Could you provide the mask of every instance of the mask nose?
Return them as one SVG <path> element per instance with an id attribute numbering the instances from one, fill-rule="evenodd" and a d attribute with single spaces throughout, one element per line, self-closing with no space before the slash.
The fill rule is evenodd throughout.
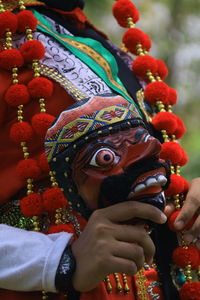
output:
<path id="1" fill-rule="evenodd" d="M 150 136 L 148 140 L 146 142 L 142 142 L 134 145 L 133 144 L 129 145 L 127 153 L 127 156 L 125 168 L 126 169 L 135 164 L 133 163 L 139 162 L 144 160 L 144 161 L 150 158 L 159 158 L 159 155 L 161 151 L 161 144 L 158 139 L 154 138 L 155 137 Z"/>

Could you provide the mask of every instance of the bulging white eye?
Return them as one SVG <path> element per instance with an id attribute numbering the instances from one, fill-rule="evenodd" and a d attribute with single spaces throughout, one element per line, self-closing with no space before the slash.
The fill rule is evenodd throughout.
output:
<path id="1" fill-rule="evenodd" d="M 107 148 L 99 148 L 94 154 L 89 164 L 93 166 L 100 167 L 104 167 L 111 166 L 119 162 L 120 157 L 115 154 L 111 149 Z"/>

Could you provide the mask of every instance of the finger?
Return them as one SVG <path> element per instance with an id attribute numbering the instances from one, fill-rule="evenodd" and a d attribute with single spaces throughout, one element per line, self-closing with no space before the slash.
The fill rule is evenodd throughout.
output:
<path id="1" fill-rule="evenodd" d="M 137 269 L 141 269 L 143 266 L 145 261 L 144 252 L 143 248 L 140 246 L 136 244 L 131 243 L 127 243 L 119 241 L 116 241 L 115 246 L 113 249 L 112 254 L 113 255 L 117 257 L 119 257 L 130 260 L 136 263 Z"/>
<path id="2" fill-rule="evenodd" d="M 168 217 L 172 214 L 173 211 L 175 211 L 175 207 L 173 203 L 169 202 L 170 203 L 166 203 L 168 204 L 166 205 L 164 210 L 164 214 Z"/>
<path id="3" fill-rule="evenodd" d="M 191 243 L 192 241 L 200 236 L 200 216 L 198 216 L 193 225 L 191 229 L 186 232 L 183 236 L 183 238 L 187 243 Z"/>
<path id="4" fill-rule="evenodd" d="M 185 202 L 184 202 L 183 206 L 180 211 L 180 212 L 177 217 L 174 223 L 174 226 L 179 230 L 184 228 L 186 224 L 190 221 L 198 210 L 200 205 L 200 197 L 199 199 L 191 197 L 188 195 Z"/>
<path id="5" fill-rule="evenodd" d="M 116 225 L 114 233 L 114 237 L 119 241 L 123 241 L 124 242 L 137 244 L 143 248 L 145 260 L 147 262 L 151 261 L 153 256 L 154 256 L 155 251 L 155 247 L 150 237 L 146 231 L 142 226 L 141 226 L 121 225 Z"/>
<path id="6" fill-rule="evenodd" d="M 122 273 L 129 275 L 127 276 L 132 276 L 136 274 L 139 270 L 137 267 L 137 265 L 133 261 L 119 257 L 113 256 L 111 261 L 112 267 L 112 269 L 108 272 L 107 276 L 108 275 L 112 273 L 117 273 L 124 274 Z"/>
<path id="7" fill-rule="evenodd" d="M 130 220 L 134 218 L 140 218 L 150 220 L 156 223 L 165 223 L 167 219 L 165 215 L 157 208 L 151 205 L 142 203 L 135 201 L 128 201 L 126 202 L 120 203 L 103 209 L 99 210 L 100 214 L 107 218 L 111 221 L 116 223 L 125 221 Z"/>

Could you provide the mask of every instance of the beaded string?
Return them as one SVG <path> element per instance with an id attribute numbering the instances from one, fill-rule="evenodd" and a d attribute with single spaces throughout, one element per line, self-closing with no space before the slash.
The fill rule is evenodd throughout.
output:
<path id="1" fill-rule="evenodd" d="M 129 0 L 118 0 L 113 6 L 113 13 L 119 24 L 125 28 L 129 28 L 123 35 L 124 48 L 128 51 L 137 56 L 132 65 L 133 72 L 140 78 L 147 83 L 144 93 L 144 99 L 152 105 L 157 113 L 154 117 L 152 121 L 153 126 L 162 133 L 163 141 L 161 154 L 161 158 L 171 160 L 171 182 L 166 192 L 166 196 L 171 198 L 174 202 L 176 210 L 169 218 L 169 226 L 172 231 L 177 231 L 173 224 L 180 210 L 184 196 L 188 188 L 188 183 L 180 174 L 180 166 L 187 164 L 187 156 L 184 150 L 176 141 L 184 135 L 185 129 L 183 122 L 180 118 L 172 113 L 172 105 L 176 104 L 177 99 L 177 95 L 175 90 L 167 86 L 163 81 L 166 77 L 168 73 L 167 68 L 163 62 L 155 59 L 147 54 L 151 47 L 151 41 L 147 34 L 134 27 L 139 18 L 139 12 L 133 3 Z M 188 246 L 182 241 L 182 246 L 174 250 L 173 259 L 176 265 L 184 270 L 186 282 L 180 289 L 180 298 L 186 300 L 193 299 L 198 300 L 200 296 L 193 291 L 200 290 L 200 283 L 192 280 L 191 272 L 193 268 L 199 274 L 199 250 L 193 245 Z M 195 218 L 186 225 L 185 230 L 189 229 L 194 222 Z"/>

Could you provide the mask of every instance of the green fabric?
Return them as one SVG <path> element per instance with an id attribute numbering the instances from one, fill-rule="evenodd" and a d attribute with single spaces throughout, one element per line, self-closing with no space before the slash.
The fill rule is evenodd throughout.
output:
<path id="1" fill-rule="evenodd" d="M 104 80 L 109 87 L 122 96 L 131 103 L 134 103 L 141 116 L 140 110 L 133 100 L 127 92 L 121 81 L 118 76 L 118 66 L 116 61 L 113 55 L 99 42 L 90 38 L 77 37 L 69 35 L 61 35 L 54 31 L 51 25 L 41 14 L 34 10 L 32 10 L 36 18 L 38 19 L 39 23 L 37 29 L 53 37 L 69 50 L 82 61 L 86 64 L 100 77 Z M 88 49 L 88 45 L 94 52 L 96 52 L 101 59 L 105 60 L 109 66 L 110 74 L 110 79 L 105 69 L 93 58 L 93 54 L 89 55 L 85 53 L 80 49 L 74 45 L 74 42 L 77 42 L 77 45 L 82 43 L 83 48 Z"/>

